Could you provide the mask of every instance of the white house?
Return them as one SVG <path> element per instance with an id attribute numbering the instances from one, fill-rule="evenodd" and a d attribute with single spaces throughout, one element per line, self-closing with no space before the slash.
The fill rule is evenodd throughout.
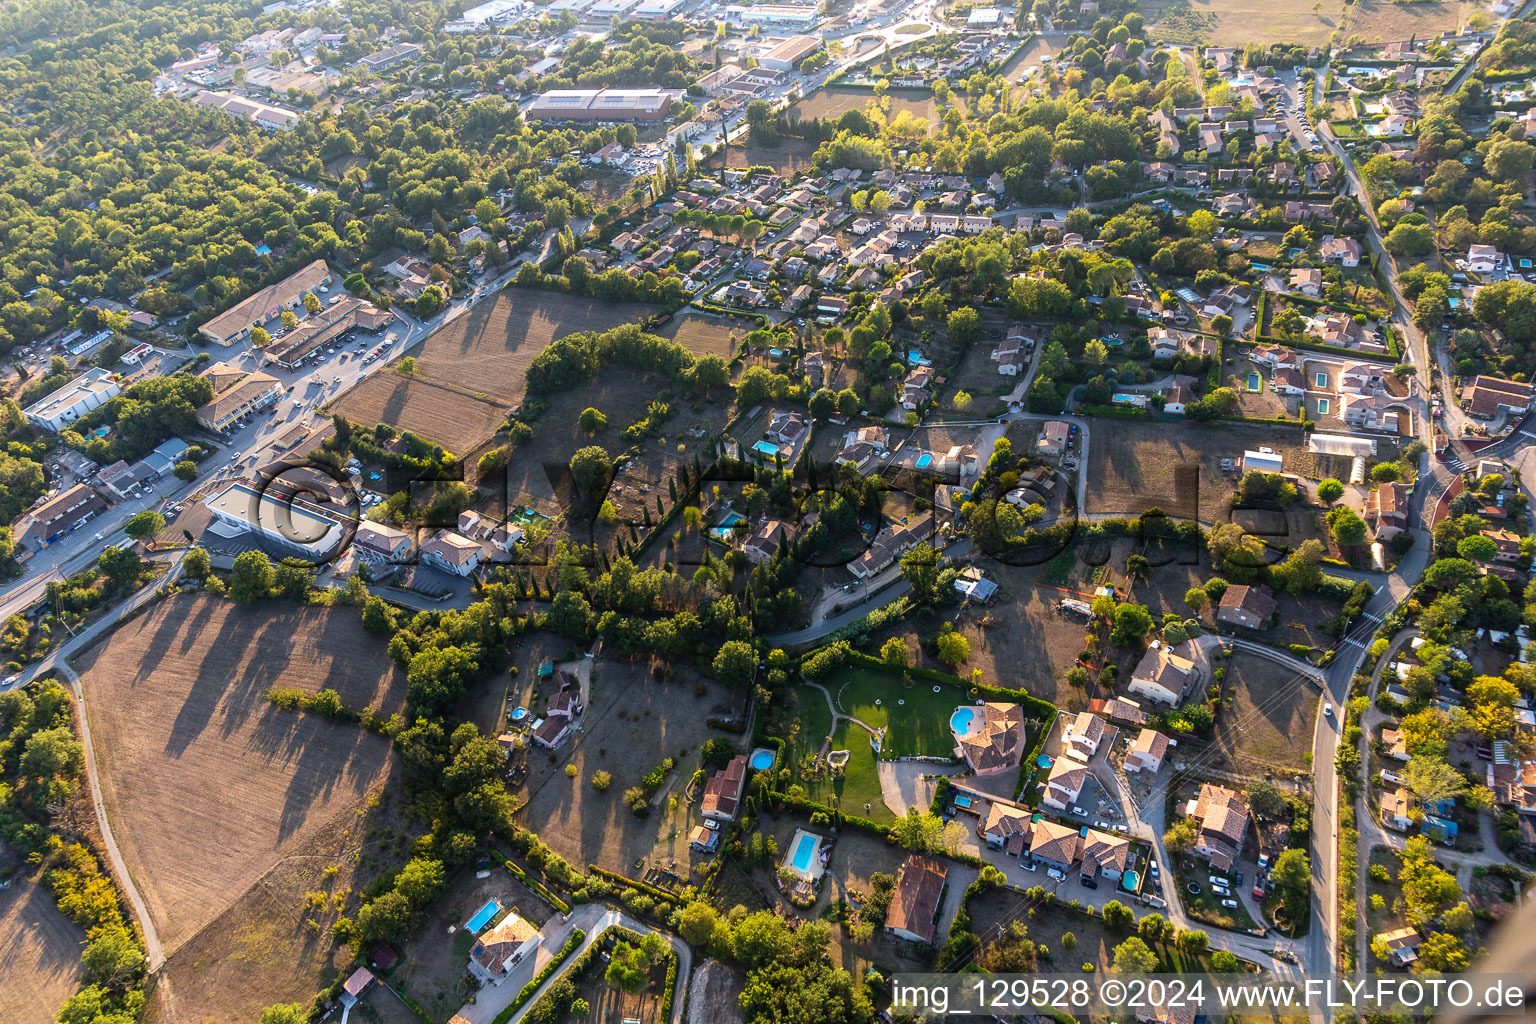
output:
<path id="1" fill-rule="evenodd" d="M 502 920 L 479 936 L 470 952 L 469 972 L 483 984 L 499 985 L 509 976 L 511 969 L 523 960 L 534 955 L 540 946 L 540 931 L 514 911 L 509 912 Z"/>
<path id="2" fill-rule="evenodd" d="M 1064 754 L 1085 764 L 1096 754 L 1105 734 L 1105 726 L 1103 720 L 1091 712 L 1084 711 L 1067 721 L 1064 727 L 1062 738 Z"/>

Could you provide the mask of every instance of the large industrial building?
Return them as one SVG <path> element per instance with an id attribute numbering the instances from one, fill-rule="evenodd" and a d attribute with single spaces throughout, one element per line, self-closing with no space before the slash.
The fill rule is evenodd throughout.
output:
<path id="1" fill-rule="evenodd" d="M 817 37 L 806 35 L 798 35 L 786 40 L 774 47 L 759 58 L 759 64 L 764 67 L 781 71 L 793 71 L 808 57 L 822 49 L 822 41 Z"/>
<path id="2" fill-rule="evenodd" d="M 27 407 L 23 412 L 27 420 L 45 429 L 57 432 L 86 414 L 104 405 L 122 391 L 107 369 L 96 367 L 89 370 L 69 383 Z"/>
<path id="3" fill-rule="evenodd" d="M 663 121 L 667 116 L 673 96 L 666 91 L 657 89 L 605 89 L 601 90 L 553 90 L 537 96 L 527 113 L 528 120 L 611 121 Z"/>

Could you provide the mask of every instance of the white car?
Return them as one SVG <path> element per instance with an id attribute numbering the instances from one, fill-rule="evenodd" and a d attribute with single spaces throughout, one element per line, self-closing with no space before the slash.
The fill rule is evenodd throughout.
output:
<path id="1" fill-rule="evenodd" d="M 1328 717 L 1332 717 L 1334 713 L 1333 706 L 1331 703 L 1325 703 L 1324 708 L 1324 715 Z"/>
<path id="2" fill-rule="evenodd" d="M 1230 899 L 1225 899 L 1221 901 L 1221 905 L 1225 908 L 1230 909 L 1237 909 L 1239 905 L 1237 901 Z"/>

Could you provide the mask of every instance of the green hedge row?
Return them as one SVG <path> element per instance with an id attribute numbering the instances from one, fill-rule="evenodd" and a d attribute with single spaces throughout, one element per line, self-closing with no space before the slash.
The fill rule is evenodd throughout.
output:
<path id="1" fill-rule="evenodd" d="M 643 881 L 632 879 L 624 875 L 601 868 L 593 864 L 589 864 L 589 873 L 597 875 L 608 880 L 640 891 L 658 900 L 674 905 L 680 901 L 678 896 Z"/>
<path id="2" fill-rule="evenodd" d="M 571 908 L 569 904 L 558 896 L 538 879 L 524 871 L 498 851 L 490 848 L 487 852 L 522 883 L 548 902 L 563 914 L 568 914 Z"/>

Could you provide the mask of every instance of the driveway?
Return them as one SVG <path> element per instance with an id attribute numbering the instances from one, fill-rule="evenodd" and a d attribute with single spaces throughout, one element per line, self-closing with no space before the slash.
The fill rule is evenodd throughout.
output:
<path id="1" fill-rule="evenodd" d="M 925 775 L 942 776 L 958 775 L 966 769 L 963 765 L 948 765 L 918 761 L 891 761 L 883 760 L 878 762 L 877 771 L 882 790 L 883 802 L 895 815 L 904 816 L 911 805 L 924 812 L 931 804 L 937 785 L 937 778 L 924 778 Z"/>

